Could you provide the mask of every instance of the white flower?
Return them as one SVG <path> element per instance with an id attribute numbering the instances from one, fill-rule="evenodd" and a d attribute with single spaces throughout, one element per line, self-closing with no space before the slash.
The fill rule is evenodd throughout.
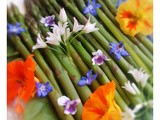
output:
<path id="1" fill-rule="evenodd" d="M 133 110 L 127 107 L 125 112 L 122 112 L 122 120 L 134 120 L 136 116 Z"/>
<path id="2" fill-rule="evenodd" d="M 83 30 L 81 29 L 85 26 L 83 25 L 79 25 L 77 19 L 74 17 L 73 16 L 74 21 L 73 32 L 77 32 L 81 30 Z"/>
<path id="3" fill-rule="evenodd" d="M 140 94 L 140 92 L 137 87 L 134 83 L 131 84 L 129 80 L 128 82 L 124 84 L 126 85 L 121 87 L 127 90 L 127 91 L 134 95 Z"/>
<path id="4" fill-rule="evenodd" d="M 60 35 L 49 32 L 46 33 L 50 36 L 45 38 L 47 39 L 45 40 L 48 40 L 45 42 L 53 45 L 59 45 L 59 43 L 61 40 L 61 36 Z"/>
<path id="5" fill-rule="evenodd" d="M 90 18 L 89 18 L 86 24 L 83 29 L 85 33 L 88 33 L 99 30 L 99 28 L 95 28 L 96 24 L 96 23 L 91 24 L 90 22 Z"/>
<path id="6" fill-rule="evenodd" d="M 145 73 L 144 69 L 143 71 L 141 67 L 139 71 L 137 69 L 129 70 L 128 73 L 132 74 L 137 83 L 141 83 L 142 87 L 144 87 L 149 77 L 150 76 L 146 73 Z"/>
<path id="7" fill-rule="evenodd" d="M 35 44 L 32 48 L 32 53 L 35 49 L 42 48 L 46 48 L 47 46 L 47 45 L 42 39 L 40 35 L 40 33 L 38 33 L 38 36 L 36 46 Z"/>
<path id="8" fill-rule="evenodd" d="M 70 28 L 67 28 L 64 34 L 64 41 L 66 41 L 69 37 L 71 35 Z"/>
<path id="9" fill-rule="evenodd" d="M 60 11 L 59 18 L 62 23 L 67 22 L 67 16 L 65 11 L 63 7 Z"/>

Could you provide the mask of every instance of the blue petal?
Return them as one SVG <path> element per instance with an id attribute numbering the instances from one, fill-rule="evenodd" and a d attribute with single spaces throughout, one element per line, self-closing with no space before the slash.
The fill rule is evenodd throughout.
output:
<path id="1" fill-rule="evenodd" d="M 43 91 L 42 93 L 42 97 L 46 97 L 48 94 L 48 92 L 47 91 Z"/>
<path id="2" fill-rule="evenodd" d="M 89 7 L 86 7 L 83 12 L 85 14 L 89 13 L 90 11 Z"/>
<path id="3" fill-rule="evenodd" d="M 88 7 L 90 4 L 90 0 L 88 0 Z"/>
<path id="4" fill-rule="evenodd" d="M 97 78 L 97 74 L 94 74 L 96 75 L 93 75 L 88 79 L 88 83 L 91 84 L 93 80 L 95 80 Z"/>
<path id="5" fill-rule="evenodd" d="M 96 3 L 96 0 L 93 0 L 92 3 L 93 7 Z"/>
<path id="6" fill-rule="evenodd" d="M 37 97 L 41 97 L 41 92 L 39 91 L 37 91 Z"/>
<path id="7" fill-rule="evenodd" d="M 119 60 L 120 60 L 121 56 L 121 54 L 119 52 L 114 55 L 116 55 L 116 59 Z"/>
<path id="8" fill-rule="evenodd" d="M 95 8 L 100 8 L 102 6 L 99 4 L 95 4 Z"/>
<path id="9" fill-rule="evenodd" d="M 92 9 L 91 12 L 92 15 L 96 16 L 97 14 L 96 9 Z"/>
<path id="10" fill-rule="evenodd" d="M 89 78 L 90 77 L 92 73 L 92 69 L 90 70 L 86 73 L 87 78 Z"/>
<path id="11" fill-rule="evenodd" d="M 81 86 L 87 85 L 87 84 L 86 80 L 81 80 L 78 82 L 78 86 L 83 87 Z"/>
<path id="12" fill-rule="evenodd" d="M 38 82 L 36 82 L 36 88 L 40 88 L 42 84 Z"/>
<path id="13" fill-rule="evenodd" d="M 129 56 L 129 54 L 126 50 L 122 49 L 121 51 L 121 55 L 124 56 Z"/>
<path id="14" fill-rule="evenodd" d="M 21 25 L 18 21 L 15 25 L 16 27 L 20 27 Z"/>
<path id="15" fill-rule="evenodd" d="M 51 92 L 53 90 L 51 86 L 49 86 L 45 89 L 47 89 L 47 92 Z"/>

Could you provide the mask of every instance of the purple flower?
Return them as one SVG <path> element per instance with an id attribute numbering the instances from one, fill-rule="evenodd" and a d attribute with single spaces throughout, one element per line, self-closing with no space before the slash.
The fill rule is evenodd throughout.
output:
<path id="1" fill-rule="evenodd" d="M 22 28 L 20 23 L 18 22 L 14 24 L 7 24 L 7 34 L 10 35 L 14 34 L 15 35 L 20 35 L 22 33 L 20 32 L 25 32 L 27 31 L 23 28 Z"/>
<path id="2" fill-rule="evenodd" d="M 101 5 L 96 3 L 96 0 L 93 0 L 91 4 L 90 1 L 91 0 L 88 0 L 88 4 L 86 8 L 84 9 L 83 13 L 85 14 L 90 13 L 95 16 L 97 15 L 96 9 L 101 7 Z"/>
<path id="3" fill-rule="evenodd" d="M 118 8 L 120 4 L 121 4 L 127 0 L 118 0 L 116 6 L 116 8 Z"/>
<path id="4" fill-rule="evenodd" d="M 80 81 L 78 82 L 78 86 L 82 87 L 82 86 L 86 85 L 90 85 L 94 79 L 95 80 L 97 77 L 97 73 L 93 75 L 92 74 L 92 70 L 91 70 L 86 73 L 87 77 L 84 77 L 82 76 Z"/>
<path id="5" fill-rule="evenodd" d="M 98 52 L 94 52 L 91 54 L 95 57 L 92 58 L 92 63 L 93 65 L 97 64 L 98 65 L 102 65 L 104 62 L 105 61 L 110 59 L 106 59 L 108 58 L 103 54 L 101 50 L 96 51 Z"/>
<path id="6" fill-rule="evenodd" d="M 110 43 L 110 48 L 111 46 L 110 50 L 110 54 L 115 54 L 116 55 L 116 59 L 120 60 L 121 56 L 129 56 L 128 52 L 125 50 L 124 51 L 124 47 L 123 42 L 119 42 L 118 44 L 114 43 Z"/>
<path id="7" fill-rule="evenodd" d="M 70 114 L 74 115 L 75 114 L 77 110 L 76 106 L 80 103 L 80 99 L 79 98 L 75 100 L 70 100 L 68 97 L 64 96 L 60 96 L 62 97 L 58 98 L 57 103 L 58 101 L 58 105 L 66 107 L 65 108 L 64 113 L 68 115 Z"/>
<path id="8" fill-rule="evenodd" d="M 40 22 L 44 24 L 46 27 L 49 26 L 53 26 L 55 17 L 54 15 L 50 16 L 46 16 L 45 19 L 43 16 L 40 21 Z"/>
<path id="9" fill-rule="evenodd" d="M 44 83 L 46 84 L 41 84 L 40 82 L 36 82 L 37 93 L 37 97 L 46 97 L 50 91 L 51 92 L 53 90 L 51 86 L 50 87 L 49 82 Z"/>

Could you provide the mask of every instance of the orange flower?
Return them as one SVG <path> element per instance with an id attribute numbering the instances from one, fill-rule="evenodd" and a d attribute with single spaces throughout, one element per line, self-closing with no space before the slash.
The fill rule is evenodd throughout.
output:
<path id="1" fill-rule="evenodd" d="M 121 120 L 121 110 L 119 106 L 116 103 L 114 99 L 115 84 L 113 80 L 112 82 L 111 82 L 99 87 L 92 95 L 91 93 L 89 100 L 88 99 L 84 105 L 84 107 L 82 113 L 82 120 Z"/>
<path id="2" fill-rule="evenodd" d="M 132 37 L 136 35 L 137 33 L 141 33 L 145 35 L 148 35 L 152 33 L 153 31 L 153 1 L 151 0 L 129 0 L 123 3 L 119 6 L 117 14 L 116 19 L 120 25 L 121 30 L 126 34 L 132 36 Z"/>
<path id="3" fill-rule="evenodd" d="M 11 62 L 7 64 L 7 103 L 9 104 L 17 98 L 19 99 L 15 101 L 17 101 L 24 100 L 22 101 L 26 102 L 31 98 L 32 94 L 33 93 L 35 89 L 34 72 L 36 64 L 35 63 L 32 59 L 32 56 L 34 55 L 29 55 L 26 61 L 18 60 Z M 18 104 L 16 105 L 18 110 L 20 107 Z"/>

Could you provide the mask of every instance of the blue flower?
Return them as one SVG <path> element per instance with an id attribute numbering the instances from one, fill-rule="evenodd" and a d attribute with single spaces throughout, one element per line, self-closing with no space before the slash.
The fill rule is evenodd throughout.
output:
<path id="1" fill-rule="evenodd" d="M 116 59 L 120 60 L 121 56 L 129 56 L 128 52 L 125 50 L 124 51 L 124 47 L 123 42 L 119 42 L 118 44 L 114 43 L 110 43 L 110 48 L 111 46 L 110 50 L 110 54 L 115 54 L 116 55 Z"/>
<path id="2" fill-rule="evenodd" d="M 18 22 L 15 24 L 7 24 L 7 31 L 8 35 L 12 35 L 12 34 L 16 35 L 20 35 L 22 31 L 23 32 L 25 32 L 27 31 L 23 28 L 22 28 L 20 23 Z"/>
<path id="3" fill-rule="evenodd" d="M 82 76 L 80 81 L 78 82 L 78 86 L 82 87 L 82 86 L 86 85 L 90 85 L 94 79 L 95 80 L 97 77 L 97 73 L 93 75 L 92 74 L 92 70 L 91 70 L 86 73 L 87 77 L 84 77 Z"/>
<path id="4" fill-rule="evenodd" d="M 127 0 L 118 0 L 116 6 L 116 8 L 118 8 L 120 4 L 121 4 Z"/>
<path id="5" fill-rule="evenodd" d="M 101 7 L 101 5 L 96 3 L 96 0 L 93 0 L 91 4 L 90 1 L 91 0 L 88 0 L 88 4 L 86 8 L 84 9 L 83 13 L 85 14 L 90 13 L 95 16 L 97 15 L 96 9 Z"/>
<path id="6" fill-rule="evenodd" d="M 37 93 L 37 97 L 46 97 L 50 91 L 51 92 L 53 90 L 51 86 L 50 87 L 49 82 L 44 83 L 46 84 L 41 84 L 40 82 L 36 82 Z"/>

